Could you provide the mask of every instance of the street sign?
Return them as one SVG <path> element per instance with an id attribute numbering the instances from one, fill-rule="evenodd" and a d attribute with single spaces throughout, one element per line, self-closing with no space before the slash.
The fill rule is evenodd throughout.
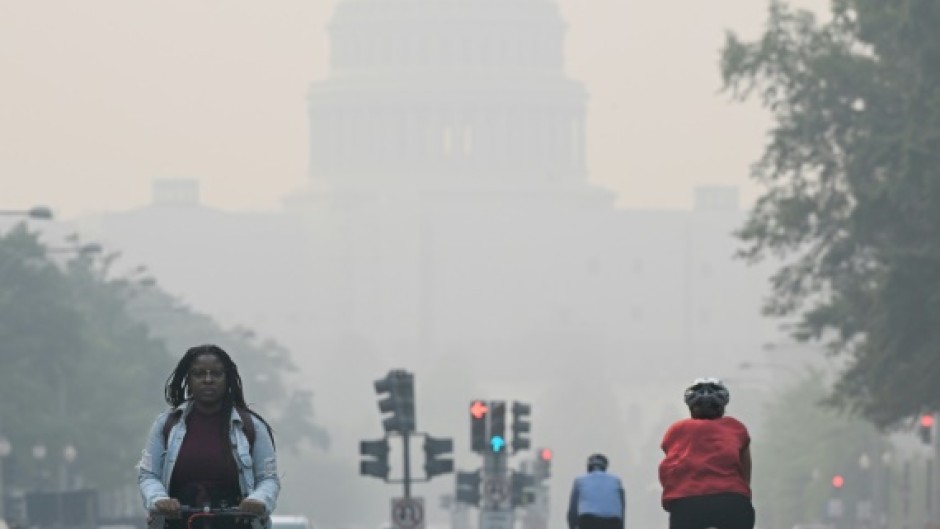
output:
<path id="1" fill-rule="evenodd" d="M 488 504 L 496 506 L 505 504 L 509 501 L 510 493 L 510 482 L 503 476 L 490 476 L 485 479 L 483 486 L 483 493 Z"/>
<path id="2" fill-rule="evenodd" d="M 510 510 L 483 510 L 480 515 L 480 525 L 481 529 L 513 529 L 513 512 Z"/>
<path id="3" fill-rule="evenodd" d="M 424 529 L 425 523 L 424 510 L 424 502 L 423 498 L 393 498 L 391 501 L 391 518 L 393 529 Z"/>

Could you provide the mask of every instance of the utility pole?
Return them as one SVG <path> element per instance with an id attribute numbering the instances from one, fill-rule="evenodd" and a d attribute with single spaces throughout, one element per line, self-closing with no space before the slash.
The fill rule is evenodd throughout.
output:
<path id="1" fill-rule="evenodd" d="M 498 437 L 494 436 L 492 440 L 494 449 L 484 455 L 483 480 L 483 499 L 480 520 L 480 529 L 512 529 L 514 525 L 513 507 L 511 503 L 511 485 L 507 451 L 505 447 L 505 443 L 499 444 Z"/>
<path id="2" fill-rule="evenodd" d="M 403 496 L 406 500 L 411 498 L 411 484 L 410 461 L 410 451 L 409 434 L 402 434 L 403 452 Z"/>

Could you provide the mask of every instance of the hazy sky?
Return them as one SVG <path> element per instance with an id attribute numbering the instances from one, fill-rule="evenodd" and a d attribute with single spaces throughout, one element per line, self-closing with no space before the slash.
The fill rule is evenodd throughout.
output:
<path id="1" fill-rule="evenodd" d="M 270 209 L 305 181 L 307 156 L 306 92 L 310 84 L 328 76 L 326 26 L 337 0 L 162 0 L 156 3 L 121 0 L 0 0 L 0 210 L 47 203 L 65 217 L 94 211 L 127 209 L 149 202 L 151 180 L 162 177 L 199 178 L 205 203 L 224 209 Z M 567 53 L 569 74 L 585 83 L 589 92 L 589 166 L 592 181 L 616 191 L 623 206 L 662 208 L 689 207 L 693 185 L 715 183 L 741 185 L 747 200 L 758 190 L 747 181 L 748 167 L 760 154 L 769 120 L 756 104 L 738 105 L 719 92 L 718 57 L 726 28 L 748 36 L 757 36 L 767 11 L 764 0 L 664 1 L 620 0 L 559 0 L 568 25 Z M 825 0 L 800 0 L 796 4 L 821 9 L 829 3 Z"/>

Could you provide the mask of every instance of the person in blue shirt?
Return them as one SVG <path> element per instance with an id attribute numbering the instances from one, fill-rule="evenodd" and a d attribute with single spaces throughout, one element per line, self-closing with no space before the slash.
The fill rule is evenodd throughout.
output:
<path id="1" fill-rule="evenodd" d="M 609 465 L 607 457 L 601 454 L 593 454 L 588 459 L 586 473 L 576 478 L 572 487 L 567 516 L 569 529 L 624 529 L 625 523 L 626 497 L 624 488 L 619 477 L 606 471 Z"/>

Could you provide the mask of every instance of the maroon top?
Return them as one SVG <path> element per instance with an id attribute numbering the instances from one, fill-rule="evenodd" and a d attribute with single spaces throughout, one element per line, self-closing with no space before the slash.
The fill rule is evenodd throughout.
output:
<path id="1" fill-rule="evenodd" d="M 170 496 L 179 500 L 183 504 L 198 508 L 209 502 L 217 507 L 221 501 L 227 502 L 229 506 L 237 505 L 240 496 L 239 475 L 230 444 L 228 432 L 228 416 L 221 411 L 211 414 L 204 414 L 193 407 L 186 420 L 186 432 L 171 476 L 169 492 Z"/>

